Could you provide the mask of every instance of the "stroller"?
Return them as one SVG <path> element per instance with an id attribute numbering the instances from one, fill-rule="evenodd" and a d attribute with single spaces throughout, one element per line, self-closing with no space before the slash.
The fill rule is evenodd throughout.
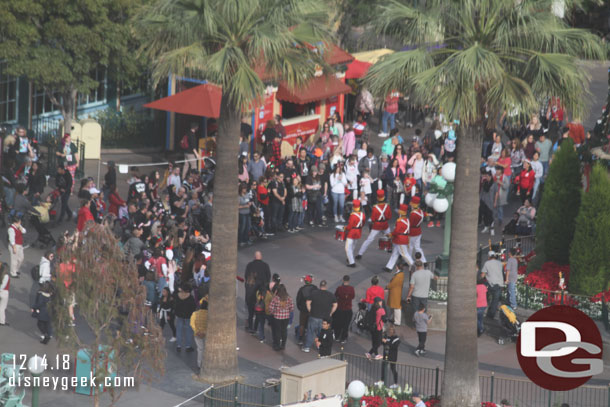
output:
<path id="1" fill-rule="evenodd" d="M 44 225 L 41 219 L 40 215 L 32 213 L 30 217 L 30 222 L 37 232 L 38 234 L 38 238 L 32 245 L 41 249 L 49 249 L 55 247 L 56 241 L 52 235 L 49 231 Z"/>
<path id="2" fill-rule="evenodd" d="M 365 318 L 367 311 L 366 303 L 362 302 L 358 302 L 358 309 L 354 315 L 350 324 L 350 331 L 357 332 L 361 334 L 366 331 L 364 324 Z"/>
<path id="3" fill-rule="evenodd" d="M 513 309 L 508 305 L 505 304 L 500 306 L 499 311 L 499 323 L 493 321 L 494 322 L 493 326 L 489 326 L 488 333 L 497 340 L 498 344 L 503 345 L 506 343 L 515 343 L 520 331 L 520 323 Z"/>

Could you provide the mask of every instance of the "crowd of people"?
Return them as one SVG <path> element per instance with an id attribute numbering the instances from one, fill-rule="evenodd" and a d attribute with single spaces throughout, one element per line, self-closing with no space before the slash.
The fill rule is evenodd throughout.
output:
<path id="1" fill-rule="evenodd" d="M 297 233 L 306 228 L 324 227 L 333 223 L 345 243 L 346 265 L 353 268 L 376 239 L 387 242 L 392 253 L 382 270 L 392 274 L 387 301 L 376 276 L 357 310 L 359 326 L 371 332 L 372 348 L 365 354 L 372 359 L 383 359 L 382 345 L 388 360 L 396 362 L 399 340 L 394 327 L 400 326 L 404 279 L 410 282 L 406 301 L 413 302 L 419 344 L 414 354 L 424 356 L 428 321 L 427 297 L 434 274 L 426 269 L 427 261 L 420 245 L 423 226 L 440 228 L 442 216 L 424 203 L 426 193 L 433 187 L 443 188 L 442 165 L 455 160 L 458 121 L 449 122 L 442 114 L 434 115 L 429 130 L 416 129 L 408 144 L 395 126 L 393 99 L 385 102 L 381 152 L 368 143 L 370 112 L 361 110 L 353 122 L 343 122 L 338 112 L 328 119 L 316 134 L 305 140 L 298 137 L 293 145 L 287 143 L 281 116 L 267 123 L 260 148 L 250 152 L 251 127 L 243 122 L 236 184 L 239 218 L 238 242 L 241 247 L 280 233 Z M 0 266 L 0 325 L 7 325 L 5 314 L 11 278 L 19 278 L 24 258 L 26 228 L 34 227 L 39 237 L 36 242 L 48 248 L 60 246 L 44 227 L 52 220 L 58 223 L 76 218 L 76 232 L 82 232 L 89 222 L 104 223 L 113 230 L 126 255 L 137 263 L 139 277 L 146 289 L 148 304 L 157 315 L 162 328 L 169 326 L 176 352 L 198 350 L 200 364 L 206 329 L 213 198 L 213 167 L 200 168 L 196 124 L 179 144 L 187 161 L 183 167 L 170 164 L 167 169 L 142 175 L 137 167 L 132 167 L 126 196 L 120 194 L 115 164 L 110 160 L 102 186 L 87 176 L 78 182 L 74 174 L 79 161 L 77 149 L 68 134 L 64 136 L 54 158 L 57 163 L 51 193 L 44 194 L 48 181 L 40 167 L 40 149 L 21 126 L 3 147 L 7 153 L 3 181 L 4 206 L 9 215 L 8 235 L 10 264 Z M 511 196 L 519 197 L 522 205 L 503 229 L 505 233 L 531 234 L 535 227 L 536 209 L 553 154 L 565 138 L 572 137 L 577 146 L 587 143 L 584 128 L 577 120 L 565 126 L 556 104 L 544 115 L 534 114 L 528 124 L 516 130 L 514 125 L 485 135 L 481 157 L 480 222 L 484 232 L 495 233 L 496 228 L 504 226 L 504 210 Z M 328 282 L 323 280 L 315 287 L 312 275 L 303 276 L 303 284 L 293 302 L 278 274 L 273 274 L 258 251 L 255 260 L 248 264 L 244 277 L 248 313 L 246 329 L 264 343 L 266 324 L 271 327 L 273 349 L 280 351 L 286 348 L 289 327 L 293 325 L 295 311 L 299 311 L 298 323 L 294 323 L 297 342 L 305 353 L 316 347 L 320 356 L 331 355 L 334 340 L 345 344 L 354 316 L 355 291 L 347 274 L 334 293 L 328 291 Z M 31 301 L 32 312 L 39 322 L 42 343 L 48 343 L 52 333 L 47 304 L 52 293 L 53 250 L 42 257 L 37 277 L 39 289 Z M 481 277 L 486 277 L 491 301 L 487 316 L 494 317 L 501 287 L 508 285 L 511 306 L 514 301 L 513 271 L 499 278 L 496 263 L 486 263 Z M 479 309 L 487 306 L 487 293 L 477 287 Z M 371 226 L 364 243 L 356 247 L 366 225 Z M 78 196 L 78 210 L 70 209 L 70 196 Z M 392 371 L 396 383 L 396 367 Z"/>

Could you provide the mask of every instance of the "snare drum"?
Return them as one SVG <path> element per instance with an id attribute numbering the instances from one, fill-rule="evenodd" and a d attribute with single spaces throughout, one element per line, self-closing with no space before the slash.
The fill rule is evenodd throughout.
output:
<path id="1" fill-rule="evenodd" d="M 378 242 L 378 246 L 379 250 L 385 250 L 389 252 L 391 252 L 393 247 L 391 239 L 390 239 L 386 237 L 381 237 Z"/>
<path id="2" fill-rule="evenodd" d="M 337 226 L 335 232 L 335 239 L 340 241 L 344 241 L 345 239 L 345 231 L 343 227 L 339 226 Z"/>

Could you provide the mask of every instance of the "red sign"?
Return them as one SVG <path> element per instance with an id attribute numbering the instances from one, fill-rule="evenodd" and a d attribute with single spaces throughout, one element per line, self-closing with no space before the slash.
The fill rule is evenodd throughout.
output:
<path id="1" fill-rule="evenodd" d="M 319 125 L 319 118 L 312 118 L 312 119 L 305 121 L 289 125 L 285 125 L 286 133 L 286 137 L 283 139 L 287 141 L 291 144 L 295 143 L 297 137 L 301 137 L 304 142 L 312 135 L 316 133 L 318 129 Z"/>

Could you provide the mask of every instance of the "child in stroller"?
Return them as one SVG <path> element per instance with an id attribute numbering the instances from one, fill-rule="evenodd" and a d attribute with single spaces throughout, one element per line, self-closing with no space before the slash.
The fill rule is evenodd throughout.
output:
<path id="1" fill-rule="evenodd" d="M 34 246 L 42 249 L 54 247 L 56 242 L 52 235 L 44 225 L 49 223 L 51 216 L 51 211 L 54 205 L 53 200 L 57 201 L 57 195 L 53 195 L 55 191 L 48 195 L 45 201 L 34 207 L 36 212 L 31 212 L 30 221 L 38 234 L 38 238 L 33 244 Z"/>

